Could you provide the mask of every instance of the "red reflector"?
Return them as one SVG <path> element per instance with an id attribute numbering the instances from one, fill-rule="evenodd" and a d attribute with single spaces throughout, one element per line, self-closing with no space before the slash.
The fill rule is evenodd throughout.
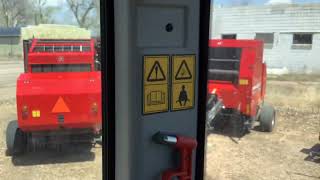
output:
<path id="1" fill-rule="evenodd" d="M 59 98 L 54 106 L 52 110 L 53 113 L 61 113 L 70 112 L 70 110 L 68 106 L 66 104 L 62 97 L 59 97 Z"/>

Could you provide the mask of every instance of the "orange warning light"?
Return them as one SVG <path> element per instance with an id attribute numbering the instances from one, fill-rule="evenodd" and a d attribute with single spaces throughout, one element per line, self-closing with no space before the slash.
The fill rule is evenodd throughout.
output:
<path id="1" fill-rule="evenodd" d="M 52 110 L 52 113 L 63 113 L 70 112 L 70 110 L 68 106 L 66 104 L 62 97 L 59 97 L 59 98 L 54 106 Z"/>

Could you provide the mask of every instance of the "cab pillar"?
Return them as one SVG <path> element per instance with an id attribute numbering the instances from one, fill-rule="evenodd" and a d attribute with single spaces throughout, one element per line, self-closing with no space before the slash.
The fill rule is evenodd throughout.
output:
<path id="1" fill-rule="evenodd" d="M 205 136 L 207 67 L 209 28 L 210 1 L 186 0 L 121 0 L 107 1 L 101 3 L 102 9 L 102 57 L 106 60 L 102 60 L 103 100 L 104 111 L 102 115 L 105 119 L 103 132 L 104 136 L 104 179 L 133 180 L 168 179 L 175 177 L 183 179 L 203 179 L 204 173 Z M 159 133 L 170 139 L 161 142 L 172 142 L 171 146 L 164 145 L 155 139 Z"/>

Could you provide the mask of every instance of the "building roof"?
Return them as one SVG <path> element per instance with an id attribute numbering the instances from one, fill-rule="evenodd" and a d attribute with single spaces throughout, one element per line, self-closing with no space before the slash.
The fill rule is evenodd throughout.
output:
<path id="1" fill-rule="evenodd" d="M 14 28 L 10 28 L 0 27 L 0 37 L 5 37 L 20 36 L 21 34 L 21 28 L 19 27 Z"/>

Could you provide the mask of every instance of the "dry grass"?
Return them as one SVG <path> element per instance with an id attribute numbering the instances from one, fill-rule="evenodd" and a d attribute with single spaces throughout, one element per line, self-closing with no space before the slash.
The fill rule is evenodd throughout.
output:
<path id="1" fill-rule="evenodd" d="M 313 109 L 315 110 L 320 109 L 320 82 L 291 82 L 285 81 L 287 82 L 277 81 L 269 81 L 267 85 L 267 95 L 266 100 L 273 103 L 276 106 L 286 106 L 300 108 L 308 108 Z"/>
<path id="2" fill-rule="evenodd" d="M 286 74 L 284 75 L 268 75 L 268 80 L 284 81 L 288 81 L 303 82 L 307 82 L 305 81 L 312 82 L 320 82 L 320 74 Z"/>

